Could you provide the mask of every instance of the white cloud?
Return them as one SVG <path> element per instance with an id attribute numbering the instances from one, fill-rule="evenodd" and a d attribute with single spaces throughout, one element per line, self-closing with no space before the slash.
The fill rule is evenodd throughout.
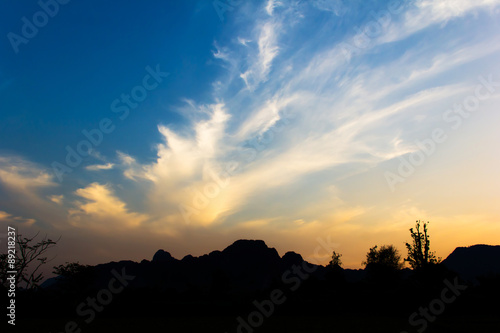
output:
<path id="1" fill-rule="evenodd" d="M 250 41 L 252 40 L 241 38 L 242 37 L 238 37 L 237 39 L 239 43 L 245 46 L 247 46 L 248 43 L 253 41 Z"/>
<path id="2" fill-rule="evenodd" d="M 125 203 L 116 196 L 109 185 L 102 185 L 98 183 L 91 183 L 87 187 L 79 189 L 74 193 L 85 201 L 76 201 L 74 204 L 75 208 L 69 209 L 69 221 L 73 226 L 81 228 L 88 228 L 100 231 L 110 232 L 117 229 L 122 230 L 130 228 L 137 228 L 150 218 L 146 215 L 129 211 Z"/>
<path id="3" fill-rule="evenodd" d="M 325 11 L 331 12 L 338 16 L 341 16 L 345 11 L 345 7 L 342 2 L 342 0 L 313 0 L 312 2 L 313 6 L 320 10 Z"/>
<path id="4" fill-rule="evenodd" d="M 26 218 L 18 216 L 14 216 L 4 211 L 0 211 L 0 221 L 19 224 L 23 226 L 23 227 L 27 227 L 33 225 L 36 221 L 35 219 L 31 218 Z"/>
<path id="5" fill-rule="evenodd" d="M 279 1 L 275 0 L 268 0 L 267 4 L 265 8 L 268 15 L 272 16 L 274 11 L 274 8 L 281 6 L 283 4 Z"/>
<path id="6" fill-rule="evenodd" d="M 99 160 L 85 168 L 90 171 L 120 170 L 126 179 L 120 184 L 103 184 L 92 182 L 69 194 L 47 193 L 54 184 L 51 175 L 41 167 L 19 158 L 0 157 L 0 182 L 7 191 L 18 191 L 16 213 L 30 209 L 37 221 L 54 221 L 54 227 L 62 229 L 70 227 L 79 232 L 87 228 L 93 232 L 105 234 L 146 231 L 176 236 L 187 230 L 208 240 L 205 232 L 211 235 L 258 237 L 303 245 L 319 235 L 332 234 L 357 249 L 366 244 L 366 230 L 377 235 L 393 235 L 401 230 L 407 233 L 407 222 L 420 215 L 433 213 L 414 202 L 399 207 L 395 204 L 375 206 L 371 203 L 397 199 L 384 194 L 387 190 L 382 174 L 375 174 L 394 159 L 417 149 L 415 141 L 428 136 L 435 127 L 442 125 L 441 113 L 473 90 L 478 75 L 482 75 L 474 64 L 497 55 L 500 49 L 498 37 L 482 33 L 480 38 L 468 38 L 449 31 L 446 23 L 493 9 L 500 1 L 416 1 L 400 15 L 393 15 L 381 34 L 371 39 L 369 45 L 347 56 L 343 52 L 342 42 L 353 44 L 355 29 L 346 35 L 341 31 L 348 19 L 336 18 L 323 26 L 299 26 L 303 22 L 310 23 L 317 14 L 323 19 L 331 16 L 310 7 L 340 15 L 345 13 L 348 2 L 318 0 L 313 2 L 291 1 L 284 6 L 278 1 L 268 0 L 257 10 L 250 12 L 251 5 L 240 6 L 240 11 L 250 11 L 244 20 L 238 20 L 232 36 L 227 36 L 227 45 L 214 42 L 213 62 L 227 70 L 213 81 L 213 104 L 200 105 L 195 99 L 180 98 L 186 104 L 176 110 L 187 119 L 186 124 L 158 124 L 161 137 L 153 162 L 144 162 L 120 151 L 112 164 L 94 149 L 92 156 Z M 25 218 L 0 211 L 0 221 L 22 221 L 27 225 L 35 223 L 35 219 Z M 481 220 L 483 216 L 463 215 L 460 220 Z M 326 260 L 329 254 L 308 253 Z M 59 210 L 64 212 L 66 220 L 57 219 Z M 478 112 L 480 121 L 489 116 Z M 99 176 L 94 173 L 85 173 L 85 177 Z M 371 191 L 368 199 L 359 199 Z M 43 196 L 35 197 L 35 192 L 43 192 Z M 355 190 L 348 188 L 361 183 Z"/>
<path id="7" fill-rule="evenodd" d="M 440 24 L 444 24 L 451 20 L 475 13 L 479 10 L 490 11 L 500 4 L 500 0 L 443 0 L 439 1 L 427 0 L 421 0 L 413 2 L 411 8 L 404 13 L 404 19 L 397 23 L 391 25 L 386 33 L 381 36 L 380 41 L 384 43 L 396 41 L 403 39 L 432 25 Z"/>
<path id="8" fill-rule="evenodd" d="M 48 198 L 51 200 L 51 201 L 60 205 L 62 204 L 64 199 L 64 195 L 53 195 Z"/>
<path id="9" fill-rule="evenodd" d="M 107 164 L 90 165 L 85 167 L 85 169 L 91 171 L 108 170 L 113 168 L 114 166 L 114 164 L 112 163 L 105 163 Z"/>
<path id="10" fill-rule="evenodd" d="M 242 75 L 251 91 L 246 97 L 251 96 L 252 103 L 241 103 L 241 92 L 235 96 L 224 96 L 227 102 L 200 107 L 190 100 L 192 127 L 181 132 L 165 126 L 158 127 L 166 142 L 157 146 L 157 161 L 143 166 L 129 156 L 122 157 L 125 176 L 140 183 L 144 179 L 153 182 L 147 197 L 155 216 L 164 216 L 167 224 L 182 223 L 182 217 L 178 210 L 179 205 L 193 208 L 192 223 L 206 226 L 221 223 L 250 205 L 258 198 L 274 191 L 314 177 L 316 173 L 352 165 L 356 166 L 346 171 L 331 171 L 338 179 L 365 172 L 383 162 L 415 150 L 415 130 L 408 126 L 407 121 L 418 123 L 422 130 L 434 126 L 435 112 L 470 90 L 472 85 L 446 81 L 437 86 L 433 81 L 438 76 L 498 51 L 498 47 L 485 41 L 480 42 L 458 43 L 449 48 L 419 49 L 413 48 L 389 61 L 371 64 L 354 65 L 345 59 L 338 40 L 330 48 L 324 47 L 307 61 L 290 63 L 277 64 L 271 76 L 271 68 L 280 50 L 277 44 L 279 27 L 283 24 L 283 18 L 273 11 L 273 18 L 257 23 L 258 55 L 248 60 L 249 67 Z M 345 206 L 338 215 L 332 215 L 328 219 L 347 220 L 364 212 L 365 208 Z M 212 198 L 205 194 L 205 190 L 220 182 L 224 183 Z M 263 216 L 251 219 L 247 226 L 270 222 Z M 294 219 L 298 207 L 285 212 L 275 212 Z M 234 169 L 229 176 L 225 169 L 232 164 Z M 227 91 L 219 87 L 225 83 L 218 82 L 217 92 Z M 225 52 L 238 54 L 228 47 Z M 294 117 L 285 119 L 285 113 Z M 251 45 L 239 42 L 247 45 L 251 55 Z M 332 185 L 325 180 L 323 186 Z M 360 59 L 366 55 L 356 54 Z"/>
<path id="11" fill-rule="evenodd" d="M 241 140 L 247 139 L 258 134 L 264 133 L 277 123 L 283 116 L 282 114 L 284 109 L 290 104 L 297 100 L 298 96 L 291 96 L 285 99 L 281 99 L 276 96 L 272 99 L 268 100 L 257 110 L 248 117 L 241 125 L 236 135 Z M 290 115 L 285 115 L 286 117 Z"/>
<path id="12" fill-rule="evenodd" d="M 259 28 L 258 45 L 258 52 L 256 56 L 252 56 L 256 58 L 250 62 L 249 69 L 240 75 L 240 76 L 244 81 L 248 89 L 252 91 L 261 83 L 267 81 L 271 68 L 273 60 L 279 54 L 279 48 L 277 44 L 277 32 L 282 28 L 280 24 L 272 21 L 268 21 Z"/>
<path id="13" fill-rule="evenodd" d="M 217 50 L 212 52 L 214 58 L 219 59 L 226 61 L 229 61 L 229 54 L 225 53 L 225 52 L 218 48 L 217 49 Z"/>
<path id="14" fill-rule="evenodd" d="M 28 193 L 33 190 L 40 188 L 54 186 L 57 184 L 53 182 L 53 176 L 37 165 L 19 157 L 14 157 L 0 156 L 0 181 L 8 187 L 14 190 Z"/>
<path id="15" fill-rule="evenodd" d="M 0 211 L 0 219 L 1 221 L 5 221 L 7 218 L 11 216 L 11 215 L 3 211 Z"/>
<path id="16" fill-rule="evenodd" d="M 319 172 L 327 175 L 321 183 L 316 183 L 319 190 L 331 186 L 335 179 L 343 179 L 366 172 L 383 162 L 414 151 L 417 135 L 435 126 L 436 115 L 457 98 L 471 89 L 471 84 L 446 78 L 444 74 L 499 51 L 496 43 L 491 43 L 492 38 L 477 42 L 459 42 L 448 39 L 446 47 L 430 41 L 425 49 L 418 45 L 386 59 L 375 53 L 376 60 L 368 59 L 373 51 L 368 47 L 347 60 L 342 52 L 341 40 L 330 40 L 328 46 L 313 37 L 307 47 L 286 45 L 288 24 L 285 10 L 275 10 L 276 2 L 268 1 L 266 9 L 267 17 L 257 17 L 248 39 L 238 38 L 226 46 L 217 46 L 213 56 L 230 65 L 230 79 L 214 79 L 214 105 L 198 105 L 196 101 L 185 99 L 186 107 L 179 111 L 189 120 L 189 125 L 181 128 L 170 125 L 158 125 L 163 140 L 156 148 L 156 161 L 142 164 L 132 156 L 118 152 L 119 163 L 89 166 L 90 170 L 101 170 L 108 166 L 120 169 L 144 194 L 146 214 L 130 211 L 125 202 L 118 198 L 109 185 L 92 184 L 76 192 L 85 202 L 78 202 L 69 215 L 73 224 L 104 228 L 150 226 L 172 234 L 185 224 L 179 207 L 190 208 L 190 222 L 193 226 L 214 227 L 241 222 L 246 229 L 290 223 L 289 228 L 316 232 L 332 221 L 345 232 L 360 228 L 348 222 L 367 212 L 369 208 L 342 202 L 340 192 L 329 196 L 330 201 L 322 201 L 315 211 L 326 211 L 329 203 L 335 200 L 335 213 L 323 213 L 316 219 L 301 205 L 277 209 L 270 218 L 258 210 L 253 217 L 241 216 L 263 198 L 279 202 L 296 184 L 314 182 Z M 484 0 L 480 6 L 468 5 L 445 15 L 438 5 L 421 2 L 416 7 L 430 15 L 423 24 L 411 23 L 418 14 L 411 8 L 387 27 L 386 34 L 374 39 L 373 45 L 383 48 L 388 41 L 400 40 L 427 26 L 461 16 L 475 8 L 486 8 Z M 240 71 L 248 89 L 236 91 L 227 88 Z M 341 2 L 332 2 L 331 11 L 339 10 Z M 280 63 L 276 60 L 282 50 L 287 58 Z M 327 2 L 315 2 L 320 7 Z M 351 35 L 343 41 L 352 41 Z"/>

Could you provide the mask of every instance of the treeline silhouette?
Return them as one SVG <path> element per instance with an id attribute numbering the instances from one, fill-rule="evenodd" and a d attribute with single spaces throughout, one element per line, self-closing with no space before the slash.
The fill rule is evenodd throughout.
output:
<path id="1" fill-rule="evenodd" d="M 199 257 L 188 255 L 180 260 L 163 250 L 157 251 L 151 260 L 113 262 L 92 266 L 70 263 L 54 267 L 57 277 L 48 280 L 39 287 L 19 290 L 16 296 L 17 310 L 16 331 L 37 332 L 124 332 L 147 331 L 184 332 L 403 332 L 500 332 L 499 306 L 500 292 L 500 246 L 479 245 L 466 248 L 458 248 L 443 262 L 431 252 L 426 225 L 417 221 L 416 229 L 411 229 L 412 243 L 407 245 L 408 257 L 404 259 L 413 269 L 403 268 L 403 259 L 393 245 L 374 246 L 368 250 L 363 270 L 342 269 L 341 253 L 333 252 L 331 263 L 327 267 L 306 262 L 299 253 L 288 252 L 281 256 L 261 240 L 239 240 L 221 251 L 215 251 Z"/>

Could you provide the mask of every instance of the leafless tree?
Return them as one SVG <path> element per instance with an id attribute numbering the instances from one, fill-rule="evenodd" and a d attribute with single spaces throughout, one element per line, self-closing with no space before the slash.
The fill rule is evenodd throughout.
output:
<path id="1" fill-rule="evenodd" d="M 42 239 L 36 242 L 36 238 L 39 236 L 39 232 L 32 237 L 23 237 L 20 233 L 16 237 L 16 258 L 12 268 L 8 261 L 8 254 L 0 254 L 0 282 L 3 286 L 7 284 L 8 271 L 16 271 L 15 280 L 16 287 L 17 286 L 22 283 L 26 284 L 23 287 L 27 289 L 33 289 L 38 287 L 40 282 L 43 278 L 43 273 L 39 272 L 40 268 L 49 261 L 46 252 L 55 245 L 60 240 L 60 236 L 57 240 L 52 240 L 45 235 Z"/>

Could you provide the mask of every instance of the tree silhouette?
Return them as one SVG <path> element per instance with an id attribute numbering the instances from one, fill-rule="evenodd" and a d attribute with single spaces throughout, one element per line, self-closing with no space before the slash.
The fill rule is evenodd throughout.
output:
<path id="1" fill-rule="evenodd" d="M 94 270 L 93 266 L 79 264 L 79 262 L 75 262 L 71 263 L 67 262 L 57 266 L 53 266 L 54 270 L 53 273 L 58 275 L 59 280 L 61 288 L 68 292 L 73 292 L 83 288 L 91 279 L 92 274 Z"/>
<path id="2" fill-rule="evenodd" d="M 337 288 L 342 288 L 345 282 L 345 278 L 344 271 L 341 266 L 343 265 L 341 260 L 342 254 L 333 251 L 331 259 L 327 266 L 327 270 L 326 277 L 331 283 L 331 284 Z"/>
<path id="3" fill-rule="evenodd" d="M 17 235 L 16 242 L 17 246 L 16 257 L 14 265 L 14 269 L 9 268 L 8 258 L 8 254 L 0 254 L 0 284 L 6 285 L 8 276 L 7 271 L 17 271 L 15 284 L 16 286 L 23 281 L 26 289 L 33 289 L 38 287 L 39 283 L 43 278 L 43 274 L 38 272 L 41 266 L 48 262 L 48 257 L 43 256 L 47 250 L 56 245 L 59 239 L 53 241 L 45 236 L 37 243 L 33 244 L 34 240 L 38 237 L 39 233 L 30 238 L 24 237 L 20 234 Z M 32 264 L 35 266 L 29 269 Z"/>
<path id="4" fill-rule="evenodd" d="M 332 255 L 332 259 L 330 260 L 329 265 L 331 267 L 336 267 L 336 266 L 340 267 L 342 266 L 342 262 L 340 258 L 342 257 L 342 254 L 338 253 L 335 251 L 333 251 Z"/>
<path id="5" fill-rule="evenodd" d="M 413 269 L 419 269 L 427 266 L 431 264 L 435 264 L 440 262 L 442 258 L 436 258 L 435 253 L 430 251 L 430 241 L 427 229 L 427 224 L 430 222 L 423 222 L 423 230 L 421 230 L 421 221 L 417 219 L 415 229 L 409 228 L 413 242 L 413 244 L 405 243 L 408 251 L 408 257 L 403 260 L 406 262 L 408 262 Z"/>
<path id="6" fill-rule="evenodd" d="M 363 265 L 370 266 L 377 266 L 391 269 L 398 270 L 403 268 L 403 264 L 401 261 L 401 256 L 396 248 L 392 245 L 383 245 L 379 250 L 377 246 L 371 247 L 369 251 L 366 256 L 366 261 L 362 262 Z"/>
<path id="7" fill-rule="evenodd" d="M 53 267 L 54 269 L 53 273 L 58 275 L 61 276 L 68 277 L 72 277 L 85 272 L 92 266 L 79 264 L 79 262 L 75 262 L 71 263 L 67 262 L 63 265 L 63 264 L 56 266 Z"/>

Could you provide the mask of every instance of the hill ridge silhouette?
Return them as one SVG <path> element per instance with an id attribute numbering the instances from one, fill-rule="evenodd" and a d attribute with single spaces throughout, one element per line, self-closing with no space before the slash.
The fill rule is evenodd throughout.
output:
<path id="1" fill-rule="evenodd" d="M 498 315 L 500 271 L 495 264 L 500 246 L 479 245 L 470 247 L 458 247 L 445 259 L 443 264 L 433 265 L 420 271 L 413 271 L 407 268 L 399 271 L 390 271 L 362 269 L 344 269 L 307 263 L 300 254 L 290 251 L 280 256 L 276 249 L 268 246 L 263 240 L 236 240 L 222 250 L 217 250 L 198 256 L 187 255 L 179 260 L 163 249 L 156 251 L 151 260 L 110 262 L 93 266 L 81 277 L 53 279 L 51 284 L 47 284 L 42 292 L 26 295 L 31 301 L 23 303 L 38 310 L 40 318 L 56 311 L 70 318 L 74 317 L 77 304 L 96 297 L 107 304 L 107 300 L 101 296 L 112 286 L 117 287 L 117 276 L 127 276 L 126 287 L 113 297 L 114 301 L 99 316 L 115 322 L 124 318 L 161 318 L 170 322 L 179 318 L 204 318 L 222 316 L 229 328 L 224 331 L 237 331 L 238 318 L 249 319 L 257 313 L 269 311 L 272 295 L 282 295 L 278 298 L 285 301 L 274 304 L 273 320 L 287 320 L 298 317 L 305 318 L 319 316 L 330 317 L 332 313 L 338 314 L 339 318 L 385 316 L 398 317 L 402 326 L 397 329 L 404 329 L 410 315 L 422 307 L 436 302 L 448 285 L 460 286 L 460 293 L 447 308 L 447 314 L 452 313 L 456 316 L 467 314 L 472 317 L 482 316 L 488 320 Z M 476 279 L 478 284 L 470 284 L 459 278 L 468 274 Z M 335 323 L 330 323 L 332 331 L 336 331 Z M 484 272 L 490 275 L 481 278 Z M 461 271 L 464 266 L 469 270 Z M 473 261 L 477 266 L 470 266 Z M 218 331 L 221 326 L 214 326 Z"/>
<path id="2" fill-rule="evenodd" d="M 183 292 L 193 288 L 203 293 L 209 293 L 213 290 L 213 286 L 224 281 L 224 293 L 233 294 L 250 293 L 265 290 L 271 286 L 280 283 L 283 273 L 295 266 L 299 266 L 304 262 L 315 269 L 311 275 L 317 280 L 326 280 L 329 267 L 310 263 L 304 260 L 301 254 L 292 251 L 288 251 L 280 257 L 276 249 L 267 245 L 264 240 L 244 239 L 238 239 L 222 250 L 217 250 L 196 257 L 189 254 L 180 259 L 175 258 L 167 251 L 160 249 L 153 255 L 151 261 L 144 259 L 140 263 L 129 260 L 114 261 L 94 266 L 94 278 L 91 282 L 95 288 L 103 287 L 111 277 L 111 271 L 125 269 L 138 277 L 131 284 L 131 288 L 145 288 Z M 442 263 L 448 269 L 458 274 L 463 280 L 478 283 L 477 278 L 485 275 L 500 274 L 500 246 L 479 244 L 467 247 L 457 247 Z M 355 282 L 363 280 L 367 274 L 365 269 L 344 269 L 339 269 L 347 282 Z M 52 287 L 57 284 L 57 277 L 46 281 L 41 287 Z M 408 269 L 404 269 L 405 278 L 413 273 Z"/>
<path id="3" fill-rule="evenodd" d="M 476 284 L 479 282 L 478 278 L 491 275 L 500 274 L 500 245 L 495 245 L 477 244 L 471 246 L 455 248 L 453 252 L 442 262 L 447 268 L 457 273 L 463 280 L 472 282 Z"/>

